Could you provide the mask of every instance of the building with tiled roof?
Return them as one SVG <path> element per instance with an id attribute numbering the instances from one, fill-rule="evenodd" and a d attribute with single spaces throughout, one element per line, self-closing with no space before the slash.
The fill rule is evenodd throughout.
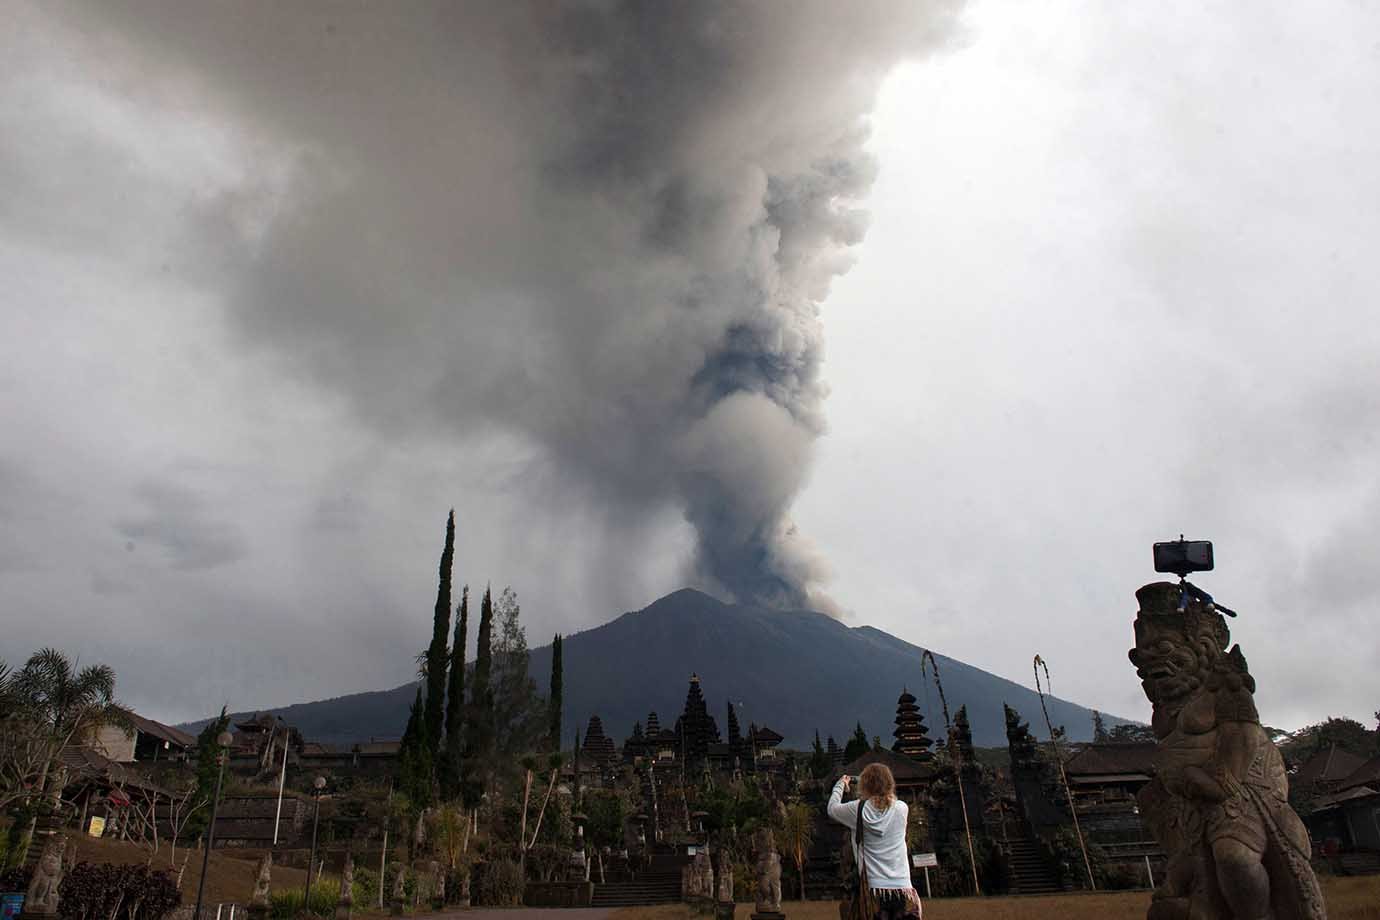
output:
<path id="1" fill-rule="evenodd" d="M 1308 775 L 1322 777 L 1312 785 L 1318 792 L 1308 800 L 1304 819 L 1315 845 L 1326 851 L 1337 851 L 1343 853 L 1367 853 L 1375 857 L 1375 863 L 1380 864 L 1380 756 L 1364 760 L 1338 748 L 1323 767 L 1318 767 Z M 1342 777 L 1335 776 L 1347 765 L 1355 761 L 1361 762 Z M 1295 778 L 1323 754 L 1319 752 L 1295 774 Z"/>
<path id="2" fill-rule="evenodd" d="M 1326 748 L 1317 751 L 1302 764 L 1290 777 L 1290 788 L 1297 800 L 1307 801 L 1341 788 L 1344 781 L 1366 764 L 1366 759 L 1330 743 Z"/>
<path id="3" fill-rule="evenodd" d="M 185 760 L 198 743 L 194 736 L 165 724 L 131 713 L 128 727 L 108 725 L 102 727 L 91 742 L 91 748 L 116 763 L 150 762 L 170 760 Z"/>

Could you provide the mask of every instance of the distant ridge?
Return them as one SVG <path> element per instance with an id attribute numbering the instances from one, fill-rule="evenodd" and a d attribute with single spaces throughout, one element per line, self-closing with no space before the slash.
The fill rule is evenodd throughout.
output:
<path id="1" fill-rule="evenodd" d="M 690 675 L 697 672 L 712 714 L 725 731 L 727 701 L 742 702 L 740 721 L 766 724 L 785 736 L 784 747 L 806 748 L 817 730 L 843 744 L 859 720 L 870 738 L 877 734 L 890 747 L 897 698 L 906 686 L 917 698 L 932 737 L 943 738 L 942 714 L 931 682 L 921 679 L 920 648 L 870 626 L 850 627 L 821 613 L 727 604 L 694 589 L 681 589 L 606 624 L 564 637 L 565 744 L 595 714 L 620 746 L 634 724 L 655 709 L 663 725 L 672 725 L 681 712 Z M 268 710 L 300 729 L 308 740 L 339 744 L 401 735 L 418 684 L 410 683 L 390 690 L 367 692 Z M 936 654 L 951 710 L 966 704 L 977 745 L 1005 745 L 1003 702 L 1030 720 L 1038 736 L 1044 733 L 1035 691 L 951 658 Z M 1070 741 L 1091 739 L 1092 710 L 1061 699 L 1047 697 L 1051 720 L 1066 727 Z M 532 649 L 530 671 L 543 693 L 550 668 L 550 645 Z M 1103 713 L 1108 729 L 1127 720 Z M 182 726 L 194 731 L 205 721 Z"/>

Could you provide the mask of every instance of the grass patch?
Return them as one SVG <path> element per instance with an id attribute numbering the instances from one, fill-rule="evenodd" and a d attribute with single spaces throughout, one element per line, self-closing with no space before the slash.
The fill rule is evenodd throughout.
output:
<path id="1" fill-rule="evenodd" d="M 1150 901 L 1150 892 L 1141 891 L 1049 896 L 933 899 L 924 902 L 925 920 L 1064 920 L 1144 920 Z M 1380 875 L 1355 878 L 1321 878 L 1330 920 L 1380 920 Z M 620 908 L 611 915 L 611 920 L 691 920 L 691 912 L 683 905 Z M 837 902 L 825 901 L 797 902 L 782 904 L 787 920 L 838 920 Z M 747 920 L 753 909 L 751 904 L 738 904 L 734 920 Z"/>

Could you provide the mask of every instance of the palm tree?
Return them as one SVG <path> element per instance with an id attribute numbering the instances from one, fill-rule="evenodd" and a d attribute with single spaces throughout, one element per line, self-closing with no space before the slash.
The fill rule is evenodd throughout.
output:
<path id="1" fill-rule="evenodd" d="M 815 813 L 807 804 L 797 802 L 787 807 L 783 823 L 779 832 L 783 849 L 789 854 L 796 865 L 800 881 L 800 895 L 802 902 L 806 898 L 805 887 L 804 864 L 813 839 Z"/>
<path id="2" fill-rule="evenodd" d="M 6 681 L 6 719 L 17 719 L 27 723 L 36 734 L 44 749 L 33 790 L 41 794 L 47 783 L 49 773 L 61 750 L 69 744 L 90 740 L 100 728 L 109 725 L 130 728 L 132 713 L 114 698 L 115 676 L 113 669 L 106 665 L 88 665 L 79 669 L 59 650 L 44 648 L 32 655 L 21 670 L 9 675 Z"/>
<path id="3" fill-rule="evenodd" d="M 0 720 L 6 719 L 17 707 L 17 696 L 14 686 L 14 672 L 3 659 L 0 659 Z"/>

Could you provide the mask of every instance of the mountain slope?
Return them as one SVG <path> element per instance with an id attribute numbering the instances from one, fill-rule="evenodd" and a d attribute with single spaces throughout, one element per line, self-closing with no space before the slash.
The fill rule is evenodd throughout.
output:
<path id="1" fill-rule="evenodd" d="M 905 686 L 917 697 L 933 737 L 942 737 L 943 725 L 937 693 L 919 670 L 921 649 L 869 626 L 851 628 L 821 613 L 728 605 L 698 591 L 683 589 L 604 625 L 564 638 L 565 743 L 594 715 L 599 715 L 608 733 L 620 744 L 636 722 L 655 709 L 663 726 L 670 726 L 681 712 L 690 675 L 698 672 L 711 713 L 725 732 L 727 700 L 741 701 L 740 721 L 766 724 L 785 736 L 787 747 L 807 748 L 817 728 L 822 738 L 831 735 L 842 745 L 857 722 L 890 746 L 897 697 Z M 400 736 L 416 689 L 415 683 L 385 691 L 363 693 L 272 710 L 313 740 L 336 743 Z M 1038 695 L 1032 690 L 945 656 L 936 655 L 951 711 L 966 704 L 978 746 L 1005 745 L 1003 701 L 1017 710 L 1043 735 Z M 1066 726 L 1073 740 L 1091 736 L 1091 710 L 1051 696 L 1048 700 L 1052 721 Z M 532 649 L 530 671 L 540 691 L 545 692 L 552 652 L 549 645 Z M 1124 720 L 1106 716 L 1108 728 Z"/>

